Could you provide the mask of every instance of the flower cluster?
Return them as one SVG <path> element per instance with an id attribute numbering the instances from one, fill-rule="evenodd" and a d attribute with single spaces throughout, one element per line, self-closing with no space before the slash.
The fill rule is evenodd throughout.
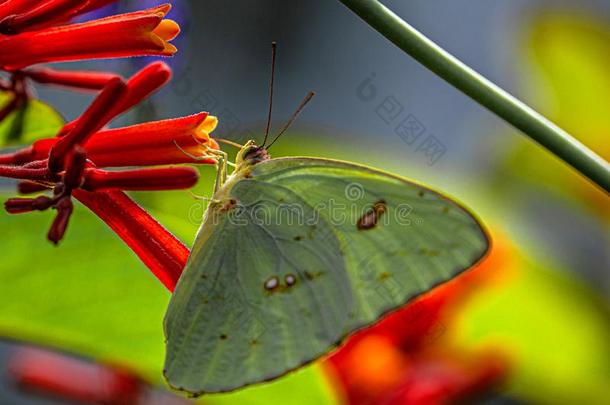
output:
<path id="1" fill-rule="evenodd" d="M 0 111 L 0 121 L 22 106 L 29 96 L 28 81 L 99 92 L 91 105 L 79 118 L 65 125 L 55 137 L 39 140 L 14 152 L 0 155 L 0 176 L 19 180 L 18 188 L 21 194 L 37 194 L 31 198 L 11 198 L 4 205 L 11 215 L 53 209 L 58 212 L 48 233 L 48 239 L 57 245 L 66 233 L 75 198 L 93 211 L 115 231 L 170 290 L 176 285 L 189 253 L 186 247 L 123 192 L 131 190 L 165 190 L 190 188 L 198 181 L 198 171 L 192 167 L 159 165 L 192 164 L 216 164 L 218 145 L 209 135 L 217 125 L 216 118 L 203 113 L 181 118 L 147 123 L 116 129 L 104 129 L 109 122 L 145 99 L 169 81 L 172 70 L 163 62 L 153 62 L 127 80 L 116 74 L 104 72 L 62 71 L 31 65 L 48 62 L 147 55 L 171 56 L 176 50 L 169 42 L 181 31 L 177 23 L 164 18 L 172 6 L 163 5 L 150 9 L 103 18 L 83 23 L 69 24 L 70 19 L 113 2 L 108 0 L 6 0 L 0 3 L 0 68 L 10 74 L 10 81 L 0 81 L 0 89 L 14 94 L 11 100 Z"/>
<path id="2" fill-rule="evenodd" d="M 107 73 L 61 72 L 48 69 L 24 69 L 39 63 L 149 55 L 172 56 L 177 50 L 170 42 L 180 33 L 180 27 L 174 21 L 164 18 L 172 7 L 168 4 L 146 10 L 118 15 L 77 24 L 68 24 L 71 19 L 106 5 L 115 0 L 49 0 L 43 1 L 21 0 L 7 0 L 0 3 L 0 68 L 11 75 L 9 80 L 0 79 L 0 90 L 12 93 L 11 101 L 0 110 L 0 121 L 26 104 L 28 98 L 27 79 L 42 83 L 60 85 L 82 89 L 100 90 L 112 75 Z"/>
<path id="3" fill-rule="evenodd" d="M 15 198 L 7 201 L 4 206 L 9 213 L 16 214 L 53 208 L 57 210 L 57 215 L 48 234 L 48 239 L 57 244 L 64 235 L 73 208 L 72 197 L 76 198 L 93 210 L 113 228 L 157 275 L 166 286 L 172 287 L 181 271 L 189 251 L 176 240 L 124 194 L 120 190 L 165 190 L 190 188 L 198 181 L 198 171 L 191 167 L 156 167 L 111 171 L 105 169 L 113 167 L 152 166 L 184 163 L 215 164 L 214 152 L 219 146 L 208 134 L 218 125 L 216 118 L 203 113 L 181 118 L 147 123 L 116 129 L 102 129 L 108 122 L 153 92 L 170 78 L 170 69 L 163 63 L 156 61 L 126 81 L 119 77 L 111 78 L 89 108 L 77 120 L 65 125 L 58 137 L 39 140 L 30 145 L 8 154 L 0 155 L 0 176 L 18 179 L 21 193 L 36 193 L 47 190 L 52 191 L 52 196 L 45 195 L 34 198 Z"/>

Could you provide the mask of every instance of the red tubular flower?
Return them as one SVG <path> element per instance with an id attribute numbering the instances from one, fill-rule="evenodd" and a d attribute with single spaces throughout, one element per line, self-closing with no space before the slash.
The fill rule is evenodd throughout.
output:
<path id="1" fill-rule="evenodd" d="M 130 109 L 141 101 L 148 97 L 164 85 L 170 80 L 172 73 L 170 68 L 164 62 L 154 62 L 147 66 L 130 78 L 127 84 L 127 91 L 125 97 L 122 98 L 121 101 L 113 106 L 113 114 L 118 115 Z M 77 119 L 65 125 L 58 136 L 63 136 L 74 128 L 79 120 Z"/>
<path id="2" fill-rule="evenodd" d="M 64 137 L 58 140 L 50 151 L 49 158 L 49 167 L 51 171 L 56 172 L 60 170 L 63 166 L 63 160 L 69 151 L 73 150 L 74 147 L 83 145 L 93 134 L 106 125 L 114 116 L 114 112 L 112 106 L 123 97 L 127 90 L 126 85 L 119 77 L 111 80 L 86 112 L 82 116 L 77 125 Z"/>
<path id="3" fill-rule="evenodd" d="M 0 56 L 0 65 L 6 70 L 14 70 L 44 62 L 51 62 L 150 55 L 171 56 L 176 52 L 176 48 L 168 42 L 177 36 L 180 30 L 178 23 L 164 18 L 171 8 L 171 5 L 163 5 L 152 9 L 109 17 L 85 23 L 68 25 L 36 31 L 25 32 L 0 38 L 0 46 L 3 50 Z"/>
<path id="4" fill-rule="evenodd" d="M 40 0 L 6 0 L 1 2 L 0 3 L 0 19 L 13 15 L 24 13 L 40 4 Z"/>
<path id="5" fill-rule="evenodd" d="M 15 14 L 4 18 L 0 23 L 0 32 L 7 35 L 11 35 L 28 30 L 33 30 L 52 25 L 56 22 L 61 22 L 70 18 L 78 12 L 83 6 L 87 4 L 87 0 L 48 0 L 37 5 L 37 6 L 19 14 Z"/>
<path id="6" fill-rule="evenodd" d="M 39 140 L 30 146 L 11 154 L 0 156 L 0 176 L 22 180 L 19 189 L 27 194 L 53 189 L 52 197 L 43 196 L 27 199 L 21 198 L 8 200 L 4 206 L 9 213 L 16 214 L 52 208 L 58 212 L 47 236 L 50 241 L 56 244 L 64 237 L 73 209 L 72 197 L 76 198 L 93 211 L 113 229 L 141 259 L 168 289 L 174 289 L 190 252 L 184 245 L 120 190 L 168 190 L 190 188 L 198 181 L 198 171 L 188 167 L 173 167 L 116 171 L 103 171 L 100 167 L 135 166 L 186 163 L 216 163 L 214 150 L 219 146 L 208 135 L 217 126 L 217 119 L 204 113 L 182 118 L 162 121 L 109 130 L 100 130 L 106 123 L 159 88 L 171 76 L 167 65 L 156 63 L 133 76 L 127 84 L 119 77 L 110 78 L 98 96 L 80 118 L 64 129 L 62 137 Z"/>
<path id="7" fill-rule="evenodd" d="M 41 84 L 49 84 L 87 90 L 101 90 L 107 85 L 109 81 L 121 76 L 113 73 L 101 72 L 71 71 L 60 71 L 48 68 L 32 68 L 21 72 L 27 77 Z"/>
<path id="8" fill-rule="evenodd" d="M 186 117 L 135 125 L 128 127 L 101 131 L 95 134 L 85 145 L 89 158 L 99 167 L 147 166 L 184 163 L 213 164 L 216 160 L 209 158 L 200 159 L 205 153 L 206 147 L 218 150 L 218 144 L 208 135 L 217 127 L 218 119 L 203 112 L 198 114 Z M 31 146 L 17 152 L 10 156 L 0 157 L 0 162 L 10 160 L 6 163 L 21 163 L 45 159 L 54 145 L 58 143 L 59 138 L 49 138 L 37 141 Z"/>

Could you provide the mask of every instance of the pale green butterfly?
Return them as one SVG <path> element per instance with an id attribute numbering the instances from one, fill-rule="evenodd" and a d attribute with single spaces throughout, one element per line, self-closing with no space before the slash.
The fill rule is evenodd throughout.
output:
<path id="1" fill-rule="evenodd" d="M 406 179 L 361 165 L 334 160 L 300 157 L 271 159 L 266 149 L 250 141 L 238 152 L 233 173 L 227 179 L 225 165 L 219 167 L 216 187 L 183 274 L 172 297 L 165 320 L 167 350 L 164 374 L 171 387 L 194 395 L 229 391 L 251 384 L 272 380 L 319 358 L 341 343 L 350 334 L 377 321 L 383 316 L 471 267 L 484 257 L 489 247 L 489 238 L 478 220 L 462 206 L 437 192 Z"/>

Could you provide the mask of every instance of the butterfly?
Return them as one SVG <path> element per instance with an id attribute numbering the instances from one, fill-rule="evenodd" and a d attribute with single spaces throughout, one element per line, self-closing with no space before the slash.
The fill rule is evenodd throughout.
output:
<path id="1" fill-rule="evenodd" d="M 214 194 L 205 214 L 186 267 L 173 295 L 165 317 L 166 355 L 164 376 L 171 387 L 195 395 L 230 391 L 249 385 L 274 379 L 316 360 L 338 346 L 352 333 L 376 322 L 385 315 L 473 266 L 485 257 L 490 244 L 488 235 L 476 217 L 457 202 L 420 184 L 386 172 L 353 163 L 327 159 L 303 157 L 271 158 L 267 148 L 249 140 L 238 152 L 232 174 L 228 177 L 225 165 L 220 165 Z"/>

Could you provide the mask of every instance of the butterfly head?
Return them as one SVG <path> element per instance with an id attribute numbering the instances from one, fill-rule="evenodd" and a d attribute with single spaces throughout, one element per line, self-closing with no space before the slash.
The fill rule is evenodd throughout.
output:
<path id="1" fill-rule="evenodd" d="M 236 165 L 253 165 L 265 161 L 270 160 L 270 155 L 268 151 L 265 147 L 259 146 L 252 140 L 246 143 L 239 152 L 236 158 Z"/>

